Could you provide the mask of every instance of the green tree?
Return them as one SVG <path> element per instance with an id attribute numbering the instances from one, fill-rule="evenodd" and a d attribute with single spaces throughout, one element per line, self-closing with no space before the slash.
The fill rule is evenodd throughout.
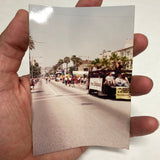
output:
<path id="1" fill-rule="evenodd" d="M 62 64 L 64 63 L 63 59 L 59 59 L 58 64 L 57 62 L 57 66 L 60 67 L 58 68 L 62 70 Z"/>
<path id="2" fill-rule="evenodd" d="M 29 36 L 29 48 L 30 50 L 35 49 L 35 44 L 31 36 Z"/>
<path id="3" fill-rule="evenodd" d="M 70 58 L 69 57 L 65 57 L 64 59 L 64 63 L 66 63 L 66 70 L 68 73 L 68 63 L 70 63 Z"/>
<path id="4" fill-rule="evenodd" d="M 72 55 L 71 59 L 75 67 L 76 58 L 76 55 Z"/>
<path id="5" fill-rule="evenodd" d="M 91 61 L 89 66 L 92 67 L 94 67 L 96 65 L 95 60 L 93 60 Z"/>
<path id="6" fill-rule="evenodd" d="M 99 58 L 95 58 L 97 59 L 91 61 L 90 66 L 91 67 L 97 66 L 95 67 L 101 67 L 102 66 L 101 61 Z"/>
<path id="7" fill-rule="evenodd" d="M 98 58 L 96 58 L 95 61 L 96 66 L 101 67 L 102 63 L 101 65 L 101 60 Z"/>
<path id="8" fill-rule="evenodd" d="M 31 77 L 34 78 L 36 78 L 40 76 L 41 72 L 41 70 L 39 65 L 36 61 L 34 64 L 30 64 Z"/>
<path id="9" fill-rule="evenodd" d="M 112 69 L 115 69 L 117 64 L 119 63 L 117 62 L 121 59 L 120 58 L 117 53 L 113 53 L 110 57 L 110 61 L 112 62 Z"/>
<path id="10" fill-rule="evenodd" d="M 78 69 L 78 68 L 83 62 L 83 60 L 81 58 L 77 57 L 76 60 L 75 64 L 76 68 L 77 71 Z"/>
<path id="11" fill-rule="evenodd" d="M 75 55 L 74 54 L 71 58 L 71 59 L 73 62 L 75 69 L 78 70 L 78 68 L 83 62 L 83 60 Z"/>
<path id="12" fill-rule="evenodd" d="M 110 69 L 110 63 L 109 59 L 105 58 L 104 57 L 101 61 L 101 67 L 106 67 L 104 68 Z"/>
<path id="13" fill-rule="evenodd" d="M 55 73 L 57 71 L 58 67 L 57 63 L 56 66 L 55 64 L 52 68 L 52 71 Z"/>
<path id="14" fill-rule="evenodd" d="M 126 67 L 127 67 L 129 63 L 129 59 L 125 56 L 120 58 L 121 62 L 123 68 L 126 69 Z"/>
<path id="15" fill-rule="evenodd" d="M 75 66 L 71 66 L 70 68 L 69 66 L 69 75 L 70 73 L 73 77 L 73 71 L 75 71 Z"/>

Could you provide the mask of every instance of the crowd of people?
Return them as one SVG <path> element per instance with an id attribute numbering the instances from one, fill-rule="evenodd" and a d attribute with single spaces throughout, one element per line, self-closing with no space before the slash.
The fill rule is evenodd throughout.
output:
<path id="1" fill-rule="evenodd" d="M 45 77 L 46 84 L 50 82 L 50 81 L 54 79 L 57 82 L 61 82 L 67 86 L 71 87 L 75 87 L 75 84 L 80 85 L 84 85 L 84 86 L 88 84 L 88 80 L 87 76 L 76 76 L 68 75 L 64 76 L 60 75 L 62 76 L 58 76 L 54 78 L 50 77 Z M 127 77 L 123 74 L 118 74 L 116 77 L 115 74 L 112 72 L 110 72 L 105 78 L 103 85 L 108 86 L 113 86 L 117 87 L 115 86 L 124 87 L 129 87 L 129 82 Z M 30 81 L 30 85 L 31 89 L 34 89 L 35 84 L 40 80 L 37 78 L 31 78 Z"/>
<path id="2" fill-rule="evenodd" d="M 68 84 L 69 88 L 71 85 L 71 87 L 75 87 L 75 84 L 82 85 L 83 85 L 87 84 L 88 78 L 85 76 L 77 76 L 67 75 L 65 76 L 58 76 L 55 78 L 56 79 L 54 80 L 59 82 L 60 81 L 66 85 L 67 86 Z"/>
<path id="3" fill-rule="evenodd" d="M 81 77 L 79 76 L 75 76 L 68 75 L 64 76 L 58 76 L 54 78 L 52 77 L 44 77 L 44 79 L 46 83 L 46 84 L 52 82 L 50 81 L 55 80 L 57 82 L 61 82 L 67 86 L 71 87 L 75 87 L 75 84 L 79 85 L 80 87 L 80 85 L 83 86 L 81 85 L 85 86 L 87 84 L 88 80 L 89 79 L 85 76 Z M 33 90 L 36 84 L 39 80 L 39 78 L 30 78 L 30 89 Z"/>
<path id="4" fill-rule="evenodd" d="M 129 82 L 127 77 L 123 74 L 119 74 L 117 75 L 119 76 L 115 77 L 113 72 L 110 72 L 109 75 L 106 76 L 105 80 L 104 85 L 111 86 L 127 87 L 129 87 Z"/>
<path id="5" fill-rule="evenodd" d="M 105 78 L 103 85 L 103 93 L 108 95 L 108 97 L 115 99 L 117 88 L 117 87 L 128 88 L 130 87 L 130 83 L 126 75 L 122 73 L 116 74 L 114 72 L 110 72 Z M 129 93 L 128 90 L 127 92 Z"/>

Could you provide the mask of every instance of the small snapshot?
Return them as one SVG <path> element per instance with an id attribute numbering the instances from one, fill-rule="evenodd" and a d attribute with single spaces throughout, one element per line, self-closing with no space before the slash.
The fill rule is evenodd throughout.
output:
<path id="1" fill-rule="evenodd" d="M 130 85 L 132 76 L 133 56 L 133 43 L 134 21 L 134 6 L 97 7 L 73 8 L 67 8 L 44 6 L 34 5 L 30 5 L 29 21 L 30 35 L 30 86 L 32 98 L 33 124 L 32 122 L 33 136 L 33 149 L 34 155 L 38 155 L 84 146 L 100 146 L 125 149 L 129 148 L 129 139 L 130 103 L 131 98 L 130 91 Z"/>

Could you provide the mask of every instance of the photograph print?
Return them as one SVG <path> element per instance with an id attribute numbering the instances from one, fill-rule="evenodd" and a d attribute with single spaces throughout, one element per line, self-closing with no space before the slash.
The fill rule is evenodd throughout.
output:
<path id="1" fill-rule="evenodd" d="M 131 97 L 130 90 L 130 86 L 132 74 L 133 56 L 133 43 L 134 21 L 134 6 L 97 7 L 87 8 L 67 8 L 44 6 L 34 5 L 30 5 L 29 21 L 30 35 L 30 86 L 32 98 L 32 102 L 33 120 L 32 124 L 33 140 L 33 147 L 34 155 L 38 155 L 53 152 L 84 146 L 99 146 L 117 148 L 129 148 L 129 129 Z"/>

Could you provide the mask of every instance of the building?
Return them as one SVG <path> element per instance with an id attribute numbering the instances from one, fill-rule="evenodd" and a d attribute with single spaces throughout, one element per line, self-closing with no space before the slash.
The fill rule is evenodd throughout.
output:
<path id="1" fill-rule="evenodd" d="M 103 50 L 102 54 L 101 52 L 98 58 L 101 59 L 105 58 L 109 58 L 111 56 L 112 52 L 113 51 L 108 50 L 110 51 Z"/>
<path id="2" fill-rule="evenodd" d="M 134 46 L 130 47 L 119 50 L 112 52 L 112 54 L 116 53 L 119 57 L 127 57 L 128 59 L 132 59 L 133 57 L 133 47 Z"/>
<path id="3" fill-rule="evenodd" d="M 99 55 L 99 59 L 107 58 L 108 60 L 112 55 L 113 54 L 117 54 L 120 58 L 125 57 L 129 60 L 128 65 L 127 64 L 126 69 L 132 69 L 132 65 L 133 53 L 133 40 L 131 39 L 127 39 L 125 44 L 124 48 L 116 51 L 112 51 L 108 50 L 110 51 L 103 50 L 103 52 Z"/>
<path id="4" fill-rule="evenodd" d="M 78 71 L 89 71 L 89 67 L 90 61 L 88 60 L 83 60 L 82 64 L 78 67 Z"/>
<path id="5" fill-rule="evenodd" d="M 89 60 L 83 60 L 82 64 L 78 67 L 78 71 L 73 71 L 73 74 L 79 76 L 81 76 L 88 75 L 89 67 L 89 65 L 91 61 Z"/>

